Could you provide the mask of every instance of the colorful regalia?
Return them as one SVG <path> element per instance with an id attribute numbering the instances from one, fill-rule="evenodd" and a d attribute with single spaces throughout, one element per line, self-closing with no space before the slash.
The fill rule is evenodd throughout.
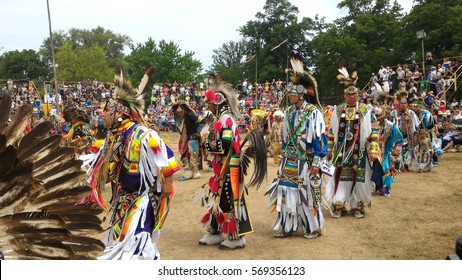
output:
<path id="1" fill-rule="evenodd" d="M 395 109 L 391 111 L 390 116 L 391 121 L 397 125 L 403 136 L 403 144 L 399 161 L 397 168 L 398 170 L 403 171 L 411 169 L 416 171 L 416 158 L 415 153 L 416 145 L 416 141 L 415 137 L 417 134 L 420 123 L 418 116 L 413 111 L 408 108 L 408 99 L 407 101 L 408 94 L 406 90 L 402 90 L 397 93 L 397 97 L 399 104 L 399 108 Z"/>
<path id="2" fill-rule="evenodd" d="M 282 160 L 276 176 L 266 192 L 270 197 L 270 204 L 277 213 L 276 219 L 273 226 L 274 237 L 283 237 L 291 235 L 300 228 L 303 232 L 305 238 L 311 239 L 320 236 L 324 228 L 324 218 L 321 209 L 321 175 L 320 171 L 322 159 L 327 155 L 327 139 L 325 133 L 325 126 L 322 111 L 314 105 L 320 105 L 316 101 L 310 100 L 310 96 L 317 100 L 316 80 L 308 72 L 304 71 L 302 61 L 293 53 L 291 61 L 294 75 L 290 79 L 295 83 L 290 83 L 287 88 L 288 99 L 291 105 L 284 113 L 282 136 Z M 312 173 L 314 167 L 318 173 Z"/>
<path id="3" fill-rule="evenodd" d="M 174 157 L 173 153 L 165 144 L 156 132 L 144 126 L 129 120 L 124 120 L 120 128 L 113 130 L 105 142 L 89 172 L 91 173 L 90 182 L 92 186 L 98 184 L 101 169 L 107 166 L 105 164 L 108 160 L 108 175 L 111 182 L 113 195 L 111 201 L 112 216 L 110 221 L 111 227 L 106 240 L 107 247 L 100 259 L 158 259 L 160 255 L 157 249 L 156 244 L 160 234 L 160 230 L 166 217 L 173 194 L 165 199 L 161 197 L 162 180 L 170 176 L 180 168 Z M 102 197 L 98 195 L 98 202 L 107 207 Z"/>
<path id="4" fill-rule="evenodd" d="M 379 157 L 382 169 L 382 181 L 380 186 L 376 185 L 376 191 L 381 195 L 390 196 L 390 191 L 394 181 L 394 176 L 396 172 L 393 159 L 400 154 L 403 144 L 403 137 L 397 125 L 388 120 L 384 118 L 385 113 L 385 109 L 382 109 L 380 113 L 382 114 L 380 118 L 378 118 L 380 123 L 379 128 L 379 135 L 380 157 Z"/>
<path id="5" fill-rule="evenodd" d="M 85 153 L 88 148 L 92 145 L 93 141 L 93 132 L 89 124 L 90 120 L 88 114 L 85 110 L 78 107 L 73 104 L 67 105 L 63 111 L 63 116 L 66 122 L 70 123 L 70 128 L 68 132 L 64 137 L 65 145 L 73 147 L 77 149 L 78 153 Z"/>
<path id="6" fill-rule="evenodd" d="M 209 83 L 209 89 L 206 93 L 206 98 L 209 103 L 209 108 L 216 118 L 208 128 L 202 130 L 209 132 L 203 144 L 208 153 L 207 159 L 210 160 L 214 175 L 208 181 L 209 188 L 206 194 L 200 191 L 197 196 L 202 201 L 202 205 L 207 207 L 207 212 L 200 221 L 207 229 L 208 233 L 199 240 L 199 245 L 211 245 L 220 244 L 219 249 L 235 249 L 245 247 L 244 235 L 254 232 L 246 202 L 244 179 L 250 161 L 249 156 L 254 157 L 255 169 L 249 185 L 259 186 L 265 177 L 267 172 L 266 161 L 267 153 L 262 131 L 258 129 L 250 131 L 242 143 L 237 121 L 240 116 L 236 94 L 229 85 L 216 78 L 213 83 Z M 244 146 L 245 142 L 249 142 L 249 146 Z"/>
<path id="7" fill-rule="evenodd" d="M 180 167 L 171 150 L 163 141 L 156 132 L 144 125 L 142 115 L 142 89 L 134 90 L 129 83 L 123 81 L 122 76 L 116 76 L 115 82 L 118 98 L 107 102 L 105 109 L 105 114 L 111 116 L 116 112 L 124 112 L 125 119 L 121 118 L 111 128 L 100 150 L 92 160 L 88 171 L 90 175 L 89 182 L 94 191 L 92 201 L 96 202 L 103 208 L 110 208 L 112 212 L 109 231 L 106 240 L 106 248 L 103 254 L 99 259 L 159 259 L 160 255 L 156 245 L 163 224 L 167 215 L 172 197 L 173 191 L 167 196 L 162 194 L 167 183 L 171 184 L 171 177 Z M 102 196 L 101 191 L 108 180 L 111 184 L 112 196 L 109 206 Z"/>
<path id="8" fill-rule="evenodd" d="M 433 128 L 437 122 L 431 113 L 427 110 L 423 108 L 423 99 L 417 99 L 412 102 L 412 107 L 419 119 L 419 130 L 418 135 L 416 138 L 416 144 L 414 152 L 416 164 L 411 165 L 411 170 L 416 171 L 423 172 L 427 172 L 432 170 L 433 164 L 432 159 L 434 154 L 435 154 L 439 151 L 441 157 L 441 151 L 439 143 L 435 140 L 437 139 L 435 134 Z"/>
<path id="9" fill-rule="evenodd" d="M 326 197 L 332 204 L 332 217 L 337 218 L 347 211 L 347 205 L 353 211 L 356 218 L 360 218 L 364 217 L 365 209 L 365 205 L 370 205 L 371 201 L 371 189 L 373 184 L 371 180 L 372 172 L 369 161 L 374 161 L 369 158 L 370 154 L 377 158 L 378 152 L 378 136 L 377 131 L 372 128 L 372 123 L 375 119 L 370 108 L 366 105 L 362 104 L 357 101 L 358 89 L 355 85 L 357 78 L 355 71 L 350 78 L 345 68 L 339 69 L 341 75 L 336 77 L 344 83 L 346 87 L 344 91 L 345 98 L 356 98 L 356 103 L 348 105 L 347 103 L 334 107 L 331 123 L 331 130 L 329 134 L 329 150 L 332 162 L 335 166 L 335 171 L 333 176 L 329 180 L 326 186 Z"/>

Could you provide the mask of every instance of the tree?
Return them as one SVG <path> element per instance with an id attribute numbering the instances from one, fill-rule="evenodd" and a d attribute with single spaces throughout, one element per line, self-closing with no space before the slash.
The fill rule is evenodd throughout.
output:
<path id="1" fill-rule="evenodd" d="M 103 49 L 96 45 L 89 47 L 81 47 L 74 50 L 70 44 L 66 44 L 59 49 L 59 50 L 56 54 L 56 61 L 59 67 L 58 66 L 57 76 L 58 80 L 72 82 L 82 81 L 90 79 L 92 80 L 96 78 L 99 81 L 103 81 L 108 82 L 113 80 L 114 72 L 110 67 L 104 51 Z"/>
<path id="2" fill-rule="evenodd" d="M 91 30 L 72 28 L 67 32 L 61 31 L 53 32 L 54 44 L 56 53 L 59 52 L 60 48 L 67 44 L 74 50 L 77 50 L 81 48 L 89 48 L 96 46 L 102 49 L 104 54 L 105 58 L 115 73 L 126 67 L 124 57 L 125 56 L 123 52 L 125 47 L 130 47 L 132 43 L 131 38 L 125 35 L 117 34 L 99 26 Z M 49 65 L 51 70 L 52 63 L 50 41 L 49 37 L 44 40 L 39 52 L 45 62 Z"/>
<path id="3" fill-rule="evenodd" d="M 367 85 L 371 73 L 377 71 L 381 64 L 394 66 L 410 57 L 412 52 L 408 50 L 400 39 L 402 32 L 401 22 L 402 16 L 402 8 L 395 2 L 392 6 L 389 0 L 382 0 L 378 1 L 366 0 L 356 1 L 346 0 L 339 3 L 338 8 L 348 8 L 349 12 L 345 17 L 337 19 L 326 31 L 319 34 L 313 39 L 312 45 L 314 60 L 314 65 L 318 79 L 318 83 L 321 94 L 321 98 L 331 102 L 341 96 L 341 88 L 336 80 L 337 68 L 345 66 L 350 72 L 358 71 L 359 77 L 358 86 L 362 88 Z M 322 22 L 314 25 L 322 27 Z"/>
<path id="4" fill-rule="evenodd" d="M 299 9 L 286 0 L 267 0 L 263 8 L 264 12 L 256 14 L 256 20 L 247 22 L 244 26 L 238 28 L 245 41 L 247 53 L 249 57 L 256 54 L 256 63 L 258 63 L 258 77 L 253 76 L 255 64 L 251 63 L 246 64 L 245 69 L 246 75 L 242 78 L 261 81 L 270 80 L 280 78 L 281 80 L 286 78 L 284 70 L 287 66 L 287 60 L 288 50 L 297 49 L 305 58 L 309 47 L 309 42 L 308 37 L 312 35 L 311 31 L 315 28 L 314 23 L 310 18 L 303 18 L 299 23 L 297 16 Z M 285 44 L 273 51 L 271 49 L 286 40 L 288 39 Z"/>
<path id="5" fill-rule="evenodd" d="M 139 43 L 131 49 L 131 53 L 125 58 L 129 64 L 128 73 L 134 85 L 138 84 L 146 69 L 152 66 L 156 67 L 156 71 L 148 84 L 146 91 L 151 88 L 154 82 L 168 84 L 176 81 L 179 83 L 191 83 L 201 78 L 202 65 L 200 61 L 193 59 L 194 52 L 186 51 L 183 55 L 181 48 L 172 41 L 168 42 L 161 40 L 158 45 L 152 38 L 148 38 L 148 41 L 143 44 Z"/>
<path id="6" fill-rule="evenodd" d="M 28 49 L 30 50 L 14 51 L 6 52 L 0 56 L 0 77 L 15 79 L 20 80 L 30 80 L 37 79 L 41 78 L 47 74 L 47 70 L 46 65 L 42 63 L 38 54 L 34 50 Z"/>
<path id="7" fill-rule="evenodd" d="M 244 71 L 244 66 L 243 61 L 246 56 L 245 53 L 245 43 L 242 41 L 238 42 L 230 41 L 223 44 L 217 49 L 213 51 L 213 63 L 209 70 L 210 72 L 221 73 L 226 81 L 232 84 L 237 84 L 242 78 L 242 74 Z"/>
<path id="8" fill-rule="evenodd" d="M 404 29 L 403 36 L 413 50 L 417 51 L 417 57 L 422 57 L 420 49 L 421 41 L 416 38 L 415 32 L 421 30 L 426 31 L 425 44 L 425 51 L 431 51 L 434 58 L 440 58 L 458 56 L 462 53 L 462 31 L 460 27 L 462 24 L 462 0 L 417 0 L 415 5 L 410 13 L 404 17 L 403 22 Z"/>

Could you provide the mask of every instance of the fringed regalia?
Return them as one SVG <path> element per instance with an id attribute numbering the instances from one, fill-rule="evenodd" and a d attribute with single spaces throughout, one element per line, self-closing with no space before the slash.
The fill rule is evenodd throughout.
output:
<path id="1" fill-rule="evenodd" d="M 418 169 L 416 161 L 415 148 L 416 150 L 416 142 L 415 137 L 418 131 L 419 124 L 420 122 L 418 117 L 415 112 L 409 109 L 406 109 L 402 111 L 398 109 L 394 109 L 390 114 L 393 121 L 397 126 L 401 132 L 403 136 L 403 145 L 400 156 L 398 169 L 403 171 L 407 169 L 414 170 Z"/>
<path id="2" fill-rule="evenodd" d="M 213 235 L 223 232 L 229 240 L 234 240 L 243 235 L 253 232 L 250 218 L 247 212 L 245 199 L 239 166 L 240 143 L 241 139 L 237 123 L 225 106 L 221 111 L 218 121 L 213 123 L 213 134 L 210 141 L 205 142 L 205 147 L 208 153 L 208 158 L 211 162 L 214 175 L 209 180 L 208 202 L 207 204 L 208 210 L 207 214 L 203 217 L 202 222 L 207 228 L 208 232 Z"/>
<path id="3" fill-rule="evenodd" d="M 180 168 L 171 151 L 155 131 L 129 120 L 124 120 L 119 128 L 113 131 L 108 136 L 88 171 L 91 175 L 89 179 L 90 184 L 95 191 L 94 198 L 100 205 L 108 208 L 100 192 L 109 175 L 113 194 L 110 206 L 112 210 L 111 225 L 106 241 L 107 246 L 103 255 L 98 259 L 159 259 L 160 255 L 156 245 L 158 239 L 160 235 L 160 230 L 168 212 L 169 204 L 173 194 L 166 198 L 161 198 L 162 182 L 163 178 L 170 176 Z"/>
<path id="4" fill-rule="evenodd" d="M 246 207 L 245 194 L 248 187 L 254 186 L 259 187 L 267 175 L 267 152 L 263 132 L 259 129 L 255 129 L 249 132 L 241 143 L 241 138 L 237 121 L 241 117 L 238 105 L 237 94 L 230 85 L 222 80 L 220 75 L 215 76 L 211 75 L 208 80 L 209 89 L 205 96 L 216 121 L 206 123 L 201 131 L 203 146 L 208 153 L 207 158 L 211 163 L 214 175 L 210 178 L 208 183 L 209 187 L 208 194 L 204 193 L 204 185 L 198 193 L 193 197 L 193 201 L 201 201 L 201 205 L 207 207 L 207 212 L 200 221 L 207 229 L 208 233 L 199 240 L 199 245 L 215 245 L 220 244 L 219 249 L 234 249 L 246 247 L 244 235 L 253 232 L 252 224 Z M 254 158 L 254 171 L 249 183 L 244 186 L 244 178 L 250 163 L 250 158 Z"/>
<path id="5" fill-rule="evenodd" d="M 160 255 L 156 245 L 162 227 L 167 215 L 173 194 L 173 187 L 171 183 L 171 175 L 180 169 L 172 151 L 163 141 L 156 131 L 149 129 L 144 121 L 143 114 L 144 103 L 143 90 L 150 76 L 155 70 L 150 67 L 145 73 L 138 88 L 134 89 L 129 82 L 123 80 L 123 75 L 115 76 L 116 99 L 106 102 L 107 115 L 115 117 L 115 112 L 122 113 L 125 119 L 121 117 L 117 119 L 118 123 L 113 122 L 101 150 L 97 154 L 88 171 L 91 175 L 89 179 L 90 185 L 94 191 L 92 201 L 96 201 L 101 207 L 108 208 L 101 194 L 101 190 L 107 182 L 111 182 L 112 191 L 111 206 L 112 214 L 110 222 L 110 227 L 106 241 L 106 249 L 100 259 L 159 259 Z"/>
<path id="6" fill-rule="evenodd" d="M 381 194 L 389 195 L 389 194 L 394 181 L 394 176 L 396 171 L 394 171 L 394 164 L 392 158 L 392 151 L 396 148 L 401 149 L 403 145 L 403 136 L 397 126 L 391 122 L 385 119 L 384 124 L 382 130 L 379 134 L 380 139 L 381 155 L 381 162 L 383 173 L 383 184 L 382 189 L 378 190 Z"/>
<path id="7" fill-rule="evenodd" d="M 310 167 L 313 165 L 319 167 L 322 159 L 327 154 L 327 139 L 324 133 L 325 127 L 322 112 L 314 106 L 305 101 L 299 108 L 294 105 L 287 109 L 283 120 L 283 145 L 282 160 L 276 176 L 266 193 L 270 195 L 270 205 L 276 210 L 278 215 L 273 226 L 273 230 L 277 232 L 291 233 L 296 231 L 300 226 L 306 235 L 316 231 L 322 232 L 324 225 L 324 218 L 321 209 L 321 185 L 313 186 L 310 177 Z"/>
<path id="8" fill-rule="evenodd" d="M 434 153 L 437 153 L 439 147 L 436 136 L 433 130 L 433 128 L 436 123 L 436 121 L 431 113 L 428 110 L 422 109 L 418 115 L 419 119 L 419 134 L 418 141 L 415 152 L 418 169 L 417 171 L 424 172 L 431 171 L 433 166 L 432 159 Z"/>
<path id="9" fill-rule="evenodd" d="M 378 153 L 378 137 L 377 130 L 373 130 L 371 123 L 374 119 L 370 109 L 364 104 L 357 103 L 353 108 L 343 104 L 338 107 L 334 107 L 331 124 L 332 128 L 329 134 L 329 151 L 332 151 L 332 163 L 336 166 L 334 174 L 329 180 L 326 186 L 326 197 L 333 205 L 342 209 L 348 204 L 351 209 L 359 209 L 363 210 L 364 205 L 369 205 L 371 201 L 371 193 L 372 183 L 371 178 L 372 172 L 370 164 L 368 162 L 367 149 L 372 153 Z"/>

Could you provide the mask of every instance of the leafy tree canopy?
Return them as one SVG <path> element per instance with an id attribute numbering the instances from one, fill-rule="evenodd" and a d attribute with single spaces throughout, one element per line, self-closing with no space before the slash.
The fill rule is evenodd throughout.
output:
<path id="1" fill-rule="evenodd" d="M 56 55 L 56 61 L 58 65 L 57 78 L 62 81 L 70 81 L 74 82 L 88 80 L 95 80 L 109 82 L 113 80 L 114 72 L 110 67 L 108 61 L 105 56 L 105 51 L 97 45 L 94 45 L 90 47 L 82 47 L 74 50 L 70 44 L 66 44 L 60 48 Z"/>
<path id="2" fill-rule="evenodd" d="M 138 44 L 131 49 L 131 53 L 125 58 L 129 64 L 128 74 L 133 83 L 138 84 L 144 73 L 149 67 L 154 66 L 156 70 L 146 88 L 151 87 L 154 82 L 166 84 L 170 84 L 175 81 L 178 83 L 187 83 L 191 84 L 201 79 L 202 64 L 200 61 L 193 59 L 194 52 L 186 51 L 182 54 L 181 48 L 172 41 L 168 42 L 162 40 L 157 44 L 151 37 L 143 44 Z"/>
<path id="3" fill-rule="evenodd" d="M 47 74 L 46 66 L 41 62 L 38 54 L 33 50 L 25 50 L 19 51 L 15 50 L 15 51 L 6 52 L 0 56 L 0 77 L 4 77 L 6 79 L 22 80 L 37 79 L 42 78 Z"/>

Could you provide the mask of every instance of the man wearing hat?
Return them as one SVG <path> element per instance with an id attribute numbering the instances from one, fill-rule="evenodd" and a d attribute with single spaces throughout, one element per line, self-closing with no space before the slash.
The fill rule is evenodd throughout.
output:
<path id="1" fill-rule="evenodd" d="M 324 229 L 324 218 L 321 208 L 321 173 L 322 161 L 327 152 L 327 138 L 325 134 L 325 124 L 317 94 L 317 84 L 315 79 L 311 74 L 304 70 L 301 60 L 297 54 L 291 53 L 291 60 L 292 69 L 288 70 L 291 74 L 291 82 L 285 87 L 289 105 L 284 114 L 284 118 L 282 122 L 282 160 L 276 175 L 273 181 L 265 194 L 270 195 L 270 203 L 277 215 L 273 228 L 275 238 L 282 238 L 294 235 L 299 228 L 305 238 L 310 239 L 320 237 Z"/>
<path id="2" fill-rule="evenodd" d="M 372 111 L 367 105 L 358 102 L 359 89 L 356 87 L 357 75 L 356 71 L 350 76 L 348 72 L 345 68 L 341 68 L 336 78 L 345 86 L 344 93 L 345 103 L 334 107 L 332 116 L 331 129 L 329 133 L 329 148 L 327 157 L 335 166 L 335 172 L 326 185 L 326 197 L 332 204 L 331 215 L 334 219 L 348 213 L 348 206 L 356 219 L 364 218 L 365 212 L 365 206 L 371 204 L 371 191 L 372 183 L 371 179 L 372 171 L 369 162 L 374 162 L 378 157 L 378 136 L 377 131 L 373 129 L 371 122 L 375 120 Z"/>

